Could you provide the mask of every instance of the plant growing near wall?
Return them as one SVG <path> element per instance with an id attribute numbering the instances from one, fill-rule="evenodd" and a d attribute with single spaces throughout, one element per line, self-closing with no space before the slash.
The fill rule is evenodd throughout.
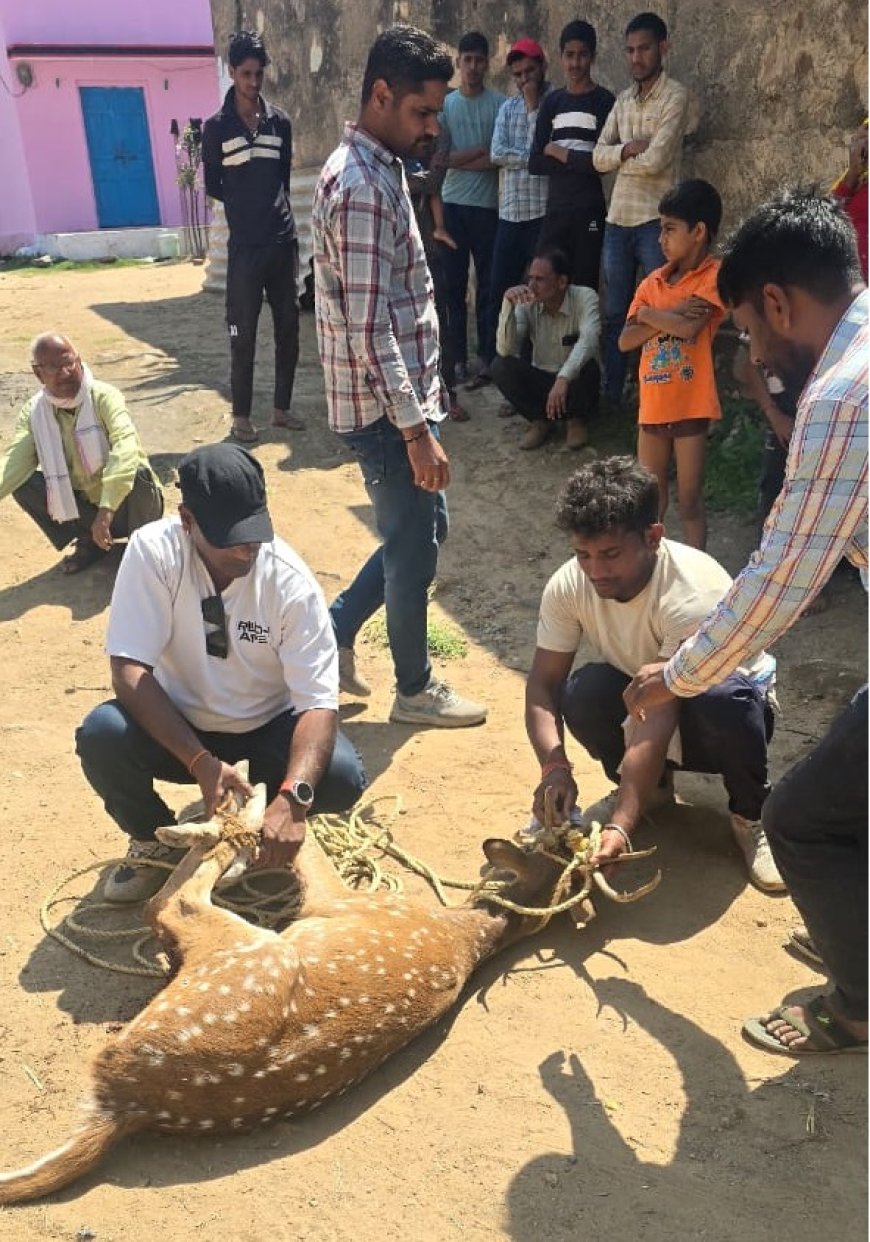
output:
<path id="1" fill-rule="evenodd" d="M 207 247 L 204 194 L 202 176 L 202 121 L 198 118 L 191 118 L 179 136 L 177 123 L 173 121 L 172 132 L 176 139 L 175 151 L 177 175 L 176 180 L 181 192 L 182 209 L 188 252 L 195 261 L 204 259 Z"/>

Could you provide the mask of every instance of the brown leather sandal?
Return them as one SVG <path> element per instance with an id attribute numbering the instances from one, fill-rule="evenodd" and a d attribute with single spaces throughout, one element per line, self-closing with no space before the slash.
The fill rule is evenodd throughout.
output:
<path id="1" fill-rule="evenodd" d="M 85 570 L 106 554 L 89 538 L 82 536 L 76 540 L 73 552 L 64 558 L 61 563 L 61 569 L 64 574 L 75 574 Z"/>

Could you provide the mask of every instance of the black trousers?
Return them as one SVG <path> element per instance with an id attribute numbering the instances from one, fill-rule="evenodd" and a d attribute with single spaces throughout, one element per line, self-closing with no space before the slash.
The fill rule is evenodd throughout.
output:
<path id="1" fill-rule="evenodd" d="M 681 770 L 722 775 L 729 801 L 729 810 L 753 822 L 759 819 L 769 793 L 767 757 L 767 745 L 773 733 L 773 711 L 756 687 L 745 676 L 736 673 L 700 696 L 680 700 L 679 724 L 682 747 Z M 560 706 L 565 725 L 592 757 L 599 760 L 612 783 L 619 785 L 619 770 L 625 751 L 622 723 L 627 714 L 622 695 L 631 678 L 607 663 L 589 664 L 573 672 L 563 687 Z"/>
<path id="2" fill-rule="evenodd" d="M 37 471 L 13 493 L 13 497 L 22 508 L 36 523 L 57 550 L 63 550 L 72 540 L 82 536 L 89 536 L 98 508 L 80 492 L 74 493 L 80 518 L 58 523 L 49 515 L 45 479 L 41 471 Z M 142 525 L 162 517 L 164 504 L 162 492 L 148 469 L 143 466 L 137 472 L 132 490 L 115 512 L 111 525 L 112 538 L 126 538 Z"/>
<path id="3" fill-rule="evenodd" d="M 518 357 L 496 355 L 490 366 L 490 373 L 494 382 L 505 397 L 523 417 L 531 422 L 546 419 L 546 402 L 556 377 L 555 373 L 545 371 Z M 597 414 L 601 377 L 597 361 L 592 359 L 583 368 L 578 376 L 569 383 L 565 418 L 586 420 Z"/>
<path id="4" fill-rule="evenodd" d="M 866 684 L 811 752 L 788 771 L 771 792 L 764 809 L 763 824 L 781 874 L 834 983 L 835 1003 L 845 1016 L 859 1021 L 868 1018 L 868 701 Z"/>
<path id="5" fill-rule="evenodd" d="M 275 347 L 274 409 L 286 411 L 290 406 L 299 350 L 299 316 L 297 292 L 298 246 L 295 240 L 259 246 L 229 244 L 226 297 L 226 318 L 230 338 L 232 411 L 234 418 L 250 419 L 252 406 L 254 365 L 258 324 L 264 293 L 272 312 Z"/>
<path id="6" fill-rule="evenodd" d="M 547 248 L 561 249 L 567 256 L 571 266 L 571 278 L 570 283 L 589 287 L 597 291 L 599 287 L 599 279 L 606 213 L 603 203 L 601 207 L 588 211 L 547 213 L 544 217 L 537 243 L 538 253 Z"/>

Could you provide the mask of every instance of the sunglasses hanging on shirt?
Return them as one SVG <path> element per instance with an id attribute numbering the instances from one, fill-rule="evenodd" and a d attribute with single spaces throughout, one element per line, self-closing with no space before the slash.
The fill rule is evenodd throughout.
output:
<path id="1" fill-rule="evenodd" d="M 206 628 L 205 637 L 207 655 L 221 659 L 228 659 L 229 641 L 226 613 L 220 593 L 206 598 L 201 601 L 202 615 Z"/>

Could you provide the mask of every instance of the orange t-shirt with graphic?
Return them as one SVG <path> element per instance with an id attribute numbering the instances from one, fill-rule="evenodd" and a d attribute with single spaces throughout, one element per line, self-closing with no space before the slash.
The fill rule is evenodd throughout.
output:
<path id="1" fill-rule="evenodd" d="M 657 310 L 672 311 L 688 297 L 695 296 L 709 302 L 715 309 L 697 337 L 692 341 L 659 332 L 642 346 L 639 373 L 640 400 L 639 421 L 640 425 L 669 423 L 690 419 L 721 419 L 721 412 L 715 380 L 712 351 L 713 338 L 727 312 L 718 294 L 716 282 L 721 261 L 708 256 L 698 267 L 689 271 L 673 284 L 668 282 L 675 265 L 667 264 L 651 273 L 638 287 L 628 313 L 629 321 L 641 306 L 648 306 Z"/>

